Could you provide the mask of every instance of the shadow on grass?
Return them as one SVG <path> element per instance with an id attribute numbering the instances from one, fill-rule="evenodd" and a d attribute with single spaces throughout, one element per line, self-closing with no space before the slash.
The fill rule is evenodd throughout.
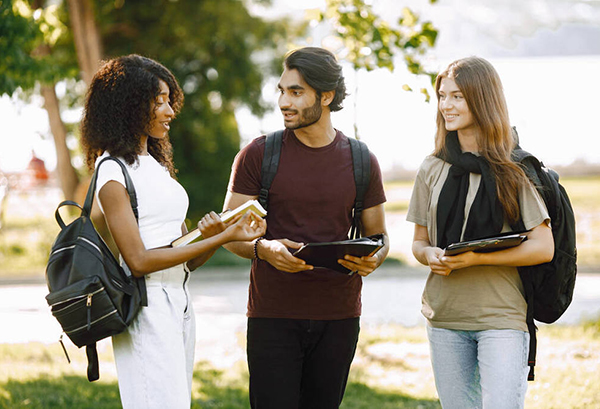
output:
<path id="1" fill-rule="evenodd" d="M 0 408 L 9 408 L 13 409 L 28 408 L 62 409 L 66 408 L 91 409 L 99 408 L 104 409 L 113 408 L 117 409 L 121 407 L 117 383 L 89 383 L 86 377 L 74 376 L 63 376 L 58 378 L 42 377 L 25 381 L 9 380 L 4 383 L 0 384 Z"/>
<path id="2" fill-rule="evenodd" d="M 194 374 L 194 385 L 200 393 L 195 393 L 192 408 L 249 409 L 248 391 L 247 387 L 248 381 L 247 376 L 234 382 L 228 382 L 223 379 L 224 372 L 207 367 L 204 363 L 200 363 Z M 346 409 L 390 409 L 415 408 L 423 409 L 434 408 L 439 409 L 441 406 L 437 400 L 415 398 L 398 392 L 378 390 L 358 382 L 350 382 L 347 387 L 344 399 L 341 408 Z"/>
<path id="3" fill-rule="evenodd" d="M 248 392 L 247 387 L 247 379 L 240 379 L 233 381 L 224 379 L 224 371 L 211 368 L 207 362 L 201 362 L 196 364 L 196 366 L 193 377 L 193 385 L 192 408 L 196 409 L 213 408 L 226 409 L 249 408 Z"/>
<path id="4" fill-rule="evenodd" d="M 399 392 L 380 390 L 372 388 L 364 384 L 356 382 L 350 382 L 347 386 L 341 408 L 346 409 L 372 409 L 370 408 L 385 409 L 416 408 L 423 409 L 434 408 L 439 409 L 441 406 L 437 399 L 416 398 Z"/>
<path id="5" fill-rule="evenodd" d="M 25 381 L 10 380 L 0 384 L 0 408 L 22 409 L 27 408 L 62 409 L 66 408 L 97 409 L 121 408 L 117 383 L 90 382 L 83 376 L 63 376 L 57 378 L 43 377 Z M 202 366 L 194 372 L 194 392 L 192 408 L 244 409 L 249 407 L 247 386 L 247 380 L 229 381 L 224 379 L 224 372 Z M 376 408 L 380 409 L 393 408 L 440 408 L 436 400 L 418 399 L 395 392 L 377 390 L 360 383 L 353 382 L 348 384 L 342 408 L 347 409 Z"/>

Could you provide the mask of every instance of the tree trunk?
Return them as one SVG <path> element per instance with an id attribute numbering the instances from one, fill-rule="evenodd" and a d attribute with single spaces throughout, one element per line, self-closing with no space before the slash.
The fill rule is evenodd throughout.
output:
<path id="1" fill-rule="evenodd" d="M 102 58 L 102 50 L 100 38 L 94 15 L 92 2 L 89 0 L 68 0 L 69 14 L 79 66 L 80 66 L 82 79 L 89 86 Z"/>
<path id="2" fill-rule="evenodd" d="M 80 70 L 80 74 L 84 82 L 89 86 L 93 77 L 97 70 L 102 59 L 102 49 L 100 37 L 95 18 L 92 0 L 69 0 L 67 1 L 71 26 Z M 112 238 L 104 217 L 96 202 L 93 202 L 91 217 L 96 228 L 114 254 L 118 257 L 118 249 Z M 86 177 L 81 183 L 78 194 L 82 205 L 85 198 L 85 194 L 88 188 L 90 179 Z"/>
<path id="3" fill-rule="evenodd" d="M 79 180 L 76 172 L 70 161 L 70 153 L 67 146 L 66 141 L 67 132 L 61 118 L 60 113 L 59 102 L 55 90 L 54 84 L 50 85 L 42 85 L 41 90 L 42 95 L 45 101 L 44 106 L 48 114 L 51 132 L 54 139 L 57 158 L 57 174 L 58 172 L 61 187 L 66 200 L 75 200 L 76 196 L 75 194 Z"/>

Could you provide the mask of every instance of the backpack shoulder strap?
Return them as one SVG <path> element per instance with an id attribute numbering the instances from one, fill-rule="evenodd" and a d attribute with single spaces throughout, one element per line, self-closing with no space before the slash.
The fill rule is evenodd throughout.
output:
<path id="1" fill-rule="evenodd" d="M 272 132 L 266 135 L 265 143 L 265 147 L 261 169 L 261 188 L 258 200 L 261 205 L 267 210 L 269 190 L 277 172 L 279 162 L 281 154 L 281 149 L 284 130 L 277 130 L 279 131 Z"/>
<path id="2" fill-rule="evenodd" d="M 95 194 L 97 180 L 100 167 L 106 160 L 111 160 L 117 163 L 121 168 L 125 181 L 127 191 L 129 196 L 132 209 L 137 222 L 139 217 L 137 198 L 133 182 L 124 164 L 117 157 L 109 156 L 100 161 L 90 183 L 82 211 L 82 214 L 90 218 L 92 205 Z M 141 302 L 142 306 L 147 306 L 148 304 L 145 278 L 134 278 L 127 265 L 123 262 L 123 269 L 126 274 L 131 277 L 133 281 L 138 288 L 141 298 Z"/>
<path id="3" fill-rule="evenodd" d="M 362 228 L 361 223 L 361 217 L 364 206 L 364 198 L 370 182 L 370 153 L 365 143 L 353 138 L 348 138 L 350 144 L 352 156 L 354 178 L 356 189 L 356 196 L 354 204 L 352 220 L 352 225 L 350 234 L 350 238 L 356 238 L 360 237 Z"/>
<path id="4" fill-rule="evenodd" d="M 109 160 L 115 161 L 120 166 L 125 179 L 126 187 L 129 196 L 132 209 L 137 221 L 139 217 L 138 211 L 137 198 L 134 186 L 129 174 L 124 164 L 116 157 L 109 156 L 102 159 L 98 165 L 92 177 L 88 191 L 85 200 L 82 213 L 83 214 L 89 217 L 91 213 L 91 209 L 95 193 L 97 180 L 100 166 L 106 161 Z"/>
<path id="5" fill-rule="evenodd" d="M 544 165 L 532 154 L 524 150 L 517 145 L 517 147 L 513 151 L 511 156 L 513 160 L 521 165 L 527 176 L 534 185 L 538 190 L 541 184 L 540 179 L 538 175 Z"/>

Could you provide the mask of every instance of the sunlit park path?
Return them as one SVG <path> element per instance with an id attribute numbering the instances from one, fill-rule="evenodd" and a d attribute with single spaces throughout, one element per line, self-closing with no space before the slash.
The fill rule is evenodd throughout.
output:
<path id="1" fill-rule="evenodd" d="M 219 366 L 226 366 L 233 361 L 243 358 L 244 353 L 238 338 L 244 335 L 246 320 L 245 316 L 248 284 L 248 267 L 220 268 L 199 268 L 192 276 L 191 289 L 197 320 L 198 357 Z M 426 325 L 420 313 L 420 298 L 427 274 L 425 266 L 387 263 L 364 281 L 362 327 L 377 326 L 391 323 L 409 327 Z M 34 341 L 45 343 L 55 343 L 60 335 L 61 329 L 50 313 L 44 298 L 47 292 L 42 270 L 25 278 L 12 274 L 0 275 L 0 337 L 0 343 L 24 343 Z M 600 313 L 600 267 L 582 267 L 578 276 L 573 304 L 558 323 L 575 324 L 586 318 L 593 318 Z M 391 254 L 411 262 L 410 247 L 413 225 L 405 221 L 405 210 L 385 214 L 391 243 Z M 30 200 L 23 199 L 11 207 L 10 216 L 14 217 L 35 214 L 48 216 L 48 209 L 54 207 L 60 196 L 55 189 L 50 189 L 43 195 L 44 201 L 37 195 Z M 410 195 L 410 184 L 388 189 L 388 202 L 393 203 L 406 203 Z"/>
<path id="2" fill-rule="evenodd" d="M 197 352 L 199 359 L 211 361 L 217 367 L 227 366 L 243 357 L 244 351 L 240 347 L 238 337 L 244 334 L 246 322 L 245 314 L 247 297 L 248 277 L 246 268 L 214 269 L 198 269 L 193 276 L 190 289 L 197 318 Z M 426 275 L 424 268 L 414 267 L 386 267 L 364 280 L 362 326 L 376 326 L 392 323 L 410 327 L 426 325 L 420 313 L 420 298 Z M 25 280 L 5 279 L 0 281 L 0 324 L 3 329 L 0 333 L 0 343 L 21 343 L 32 342 L 53 343 L 57 341 L 61 333 L 60 327 L 51 315 L 44 298 L 48 291 L 42 279 Z M 591 317 L 600 313 L 600 274 L 585 272 L 579 274 L 573 304 L 559 322 L 565 324 L 577 324 L 582 318 Z"/>

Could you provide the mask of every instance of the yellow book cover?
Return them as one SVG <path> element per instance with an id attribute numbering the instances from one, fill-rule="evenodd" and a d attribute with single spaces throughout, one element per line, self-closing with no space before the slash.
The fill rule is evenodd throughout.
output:
<path id="1" fill-rule="evenodd" d="M 223 222 L 227 222 L 239 214 L 244 214 L 249 211 L 252 211 L 261 217 L 266 217 L 267 212 L 257 200 L 250 200 L 234 209 L 225 211 L 219 215 Z M 201 234 L 200 229 L 196 228 L 171 242 L 171 247 L 177 247 L 189 244 L 191 242 L 201 238 Z"/>

